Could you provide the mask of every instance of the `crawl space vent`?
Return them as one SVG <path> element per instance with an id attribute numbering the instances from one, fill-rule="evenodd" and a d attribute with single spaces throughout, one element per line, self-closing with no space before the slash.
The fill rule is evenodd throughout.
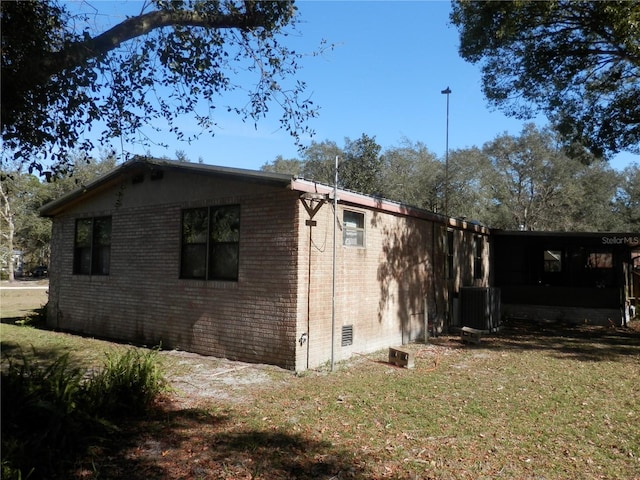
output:
<path id="1" fill-rule="evenodd" d="M 353 344 L 353 325 L 346 325 L 342 326 L 342 339 L 341 344 L 343 347 L 348 346 Z"/>

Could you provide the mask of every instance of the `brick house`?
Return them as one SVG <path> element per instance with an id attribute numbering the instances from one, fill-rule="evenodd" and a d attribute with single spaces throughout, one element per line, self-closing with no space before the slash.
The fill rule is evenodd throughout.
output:
<path id="1" fill-rule="evenodd" d="M 333 188 L 287 175 L 135 157 L 89 185 L 44 206 L 40 214 L 52 218 L 52 232 L 48 321 L 50 327 L 111 339 L 184 350 L 248 362 L 266 363 L 300 371 L 361 353 L 424 339 L 427 331 L 439 331 L 459 322 L 456 312 L 462 287 L 487 287 L 489 283 L 489 236 L 487 228 L 388 201 L 338 189 L 335 215 Z"/>

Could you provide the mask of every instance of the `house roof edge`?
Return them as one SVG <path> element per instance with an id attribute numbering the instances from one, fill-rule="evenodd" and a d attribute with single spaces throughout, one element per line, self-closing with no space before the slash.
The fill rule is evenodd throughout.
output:
<path id="1" fill-rule="evenodd" d="M 291 175 L 230 167 L 225 167 L 199 163 L 181 162 L 174 160 L 152 158 L 152 157 L 136 156 L 89 183 L 46 204 L 39 209 L 39 215 L 46 217 L 54 216 L 68 204 L 90 192 L 133 170 L 145 168 L 162 168 L 183 170 L 204 174 L 239 178 L 260 183 L 266 183 L 286 187 L 290 185 L 293 177 Z"/>
<path id="2" fill-rule="evenodd" d="M 489 228 L 478 223 L 456 218 L 450 217 L 406 204 L 382 198 L 358 193 L 347 190 L 338 189 L 337 192 L 339 202 L 351 204 L 364 207 L 373 208 L 384 212 L 419 218 L 441 224 L 447 227 L 473 231 L 480 234 L 489 235 Z M 291 185 L 291 189 L 307 193 L 314 193 L 327 195 L 329 199 L 333 197 L 334 187 L 304 179 L 294 178 Z"/>

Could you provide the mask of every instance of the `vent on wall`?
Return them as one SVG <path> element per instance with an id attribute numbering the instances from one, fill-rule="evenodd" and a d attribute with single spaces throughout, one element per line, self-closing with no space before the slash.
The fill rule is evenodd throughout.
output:
<path id="1" fill-rule="evenodd" d="M 345 347 L 353 344 L 353 325 L 345 325 L 343 326 L 342 327 L 342 337 L 341 346 Z"/>

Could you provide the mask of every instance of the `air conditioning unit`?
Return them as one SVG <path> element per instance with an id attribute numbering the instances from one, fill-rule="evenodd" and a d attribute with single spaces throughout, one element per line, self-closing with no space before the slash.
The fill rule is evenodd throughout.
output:
<path id="1" fill-rule="evenodd" d="M 462 326 L 470 327 L 475 329 L 489 331 L 496 331 L 500 325 L 500 289 L 493 287 L 462 287 L 460 291 L 460 317 Z"/>

